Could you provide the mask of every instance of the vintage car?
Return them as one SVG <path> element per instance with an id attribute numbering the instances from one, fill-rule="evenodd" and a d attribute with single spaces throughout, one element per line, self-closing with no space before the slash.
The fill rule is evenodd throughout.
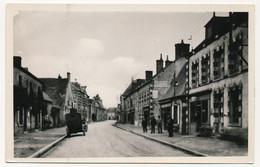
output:
<path id="1" fill-rule="evenodd" d="M 76 111 L 78 110 L 72 109 L 71 109 L 70 113 L 69 113 L 65 115 L 66 123 L 67 127 L 66 128 L 67 137 L 69 137 L 72 135 L 70 134 L 81 132 L 83 133 L 83 136 L 85 136 L 85 132 L 87 132 L 88 128 L 88 126 L 84 118 L 82 120 L 81 114 Z"/>

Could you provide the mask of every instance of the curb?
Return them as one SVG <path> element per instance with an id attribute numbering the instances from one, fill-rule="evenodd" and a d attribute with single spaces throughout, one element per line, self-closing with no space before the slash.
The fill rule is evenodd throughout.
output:
<path id="1" fill-rule="evenodd" d="M 67 135 L 65 135 L 63 136 L 50 144 L 44 147 L 28 157 L 26 158 L 38 158 L 49 150 L 56 145 L 65 139 Z"/>
<path id="2" fill-rule="evenodd" d="M 113 125 L 113 126 L 125 131 L 132 133 L 139 136 L 144 137 L 153 141 L 155 141 L 165 145 L 170 146 L 176 149 L 180 150 L 184 152 L 195 156 L 204 157 L 208 157 L 208 155 L 206 154 L 200 153 L 200 152 L 189 149 L 186 148 L 178 145 L 174 144 L 164 141 L 148 136 L 143 135 L 132 131 L 133 130 L 128 130 L 118 126 L 114 124 Z"/>

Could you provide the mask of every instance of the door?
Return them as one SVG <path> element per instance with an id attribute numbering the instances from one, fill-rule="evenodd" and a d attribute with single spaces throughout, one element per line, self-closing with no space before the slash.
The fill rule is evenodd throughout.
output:
<path id="1" fill-rule="evenodd" d="M 144 118 L 147 122 L 147 127 L 151 126 L 150 125 L 150 112 L 149 107 L 145 107 L 147 108 L 143 108 L 143 113 L 144 111 L 143 115 L 144 113 Z"/>
<path id="2" fill-rule="evenodd" d="M 201 111 L 201 104 L 202 103 L 198 102 L 196 104 L 196 131 L 198 132 L 200 127 L 201 127 L 202 122 L 201 119 L 202 118 Z"/>

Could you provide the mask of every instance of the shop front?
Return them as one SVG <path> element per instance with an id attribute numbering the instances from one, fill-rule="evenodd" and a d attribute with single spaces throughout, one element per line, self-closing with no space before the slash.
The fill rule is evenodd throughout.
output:
<path id="1" fill-rule="evenodd" d="M 210 127 L 210 92 L 208 91 L 205 91 L 194 94 L 191 94 L 190 97 L 190 115 L 189 113 L 190 119 L 189 118 L 190 127 L 190 134 L 195 134 L 199 132 L 200 128 L 205 127 Z"/>

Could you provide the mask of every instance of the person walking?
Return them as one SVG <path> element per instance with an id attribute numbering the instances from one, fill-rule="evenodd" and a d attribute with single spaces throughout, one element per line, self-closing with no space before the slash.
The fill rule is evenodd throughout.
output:
<path id="1" fill-rule="evenodd" d="M 169 137 L 173 137 L 173 128 L 174 122 L 172 118 L 170 116 L 167 123 L 168 125 L 168 129 Z"/>
<path id="2" fill-rule="evenodd" d="M 146 133 L 147 131 L 147 122 L 143 117 L 142 120 L 143 133 Z"/>
<path id="3" fill-rule="evenodd" d="M 160 116 L 159 114 L 157 122 L 158 128 L 158 133 L 160 134 L 161 133 L 162 135 L 162 118 L 161 120 Z"/>
<path id="4" fill-rule="evenodd" d="M 154 133 L 155 133 L 156 119 L 155 120 L 154 115 L 151 120 L 151 134 Z"/>

